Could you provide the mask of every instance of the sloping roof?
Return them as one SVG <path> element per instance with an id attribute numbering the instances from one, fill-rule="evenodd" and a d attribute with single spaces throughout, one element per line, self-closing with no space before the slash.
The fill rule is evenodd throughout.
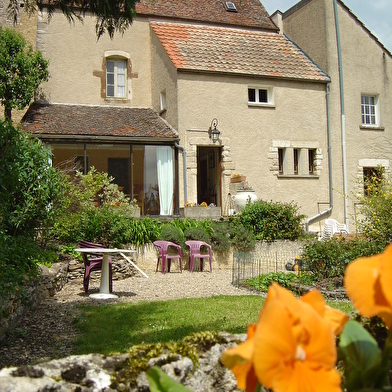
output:
<path id="1" fill-rule="evenodd" d="M 233 73 L 257 76 L 287 78 L 318 81 L 329 81 L 328 76 L 314 63 L 292 42 L 286 37 L 276 33 L 242 29 L 183 24 L 156 22 L 150 22 L 152 29 L 160 41 L 175 67 L 180 70 Z"/>
<path id="2" fill-rule="evenodd" d="M 338 2 L 348 13 L 354 20 L 362 26 L 362 27 L 373 40 L 392 58 L 392 54 L 379 40 L 366 26 L 352 11 L 342 0 L 338 0 Z M 297 3 L 284 12 L 282 14 L 282 18 L 285 19 L 312 1 L 313 0 L 302 0 Z"/>
<path id="3" fill-rule="evenodd" d="M 172 18 L 177 20 L 181 20 L 205 22 L 217 24 L 224 24 L 277 31 L 277 27 L 271 20 L 268 13 L 259 0 L 231 0 L 235 5 L 237 12 L 231 12 L 226 10 L 225 5 L 226 0 L 141 0 L 135 7 L 137 15 L 147 15 L 157 17 Z"/>
<path id="4" fill-rule="evenodd" d="M 24 116 L 21 122 L 22 129 L 41 138 L 49 138 L 61 135 L 67 137 L 78 135 L 87 139 L 92 138 L 98 139 L 102 138 L 115 137 L 117 141 L 121 141 L 122 138 L 127 140 L 132 139 L 143 139 L 150 138 L 160 140 L 171 139 L 174 141 L 178 139 L 178 134 L 166 121 L 162 119 L 154 109 L 148 108 L 137 108 L 106 106 L 74 105 L 60 104 L 47 104 L 33 103 Z"/>

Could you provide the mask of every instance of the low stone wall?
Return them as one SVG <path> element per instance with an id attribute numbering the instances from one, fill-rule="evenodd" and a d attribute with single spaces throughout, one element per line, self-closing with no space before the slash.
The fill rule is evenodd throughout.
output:
<path id="1" fill-rule="evenodd" d="M 68 280 L 81 279 L 84 273 L 84 264 L 78 260 L 74 259 L 68 259 L 67 261 L 56 263 L 50 268 L 44 267 L 40 267 L 40 272 L 37 279 L 33 279 L 27 280 L 25 285 L 21 289 L 10 294 L 7 300 L 0 303 L 0 338 L 2 338 L 7 328 L 12 327 L 13 324 L 24 311 L 26 307 L 33 307 L 38 303 L 46 299 L 55 295 L 55 293 L 61 290 Z M 143 271 L 155 271 L 157 262 L 157 251 L 153 244 L 148 244 L 138 249 L 137 253 L 132 255 L 132 261 Z M 113 264 L 113 280 L 118 280 L 127 278 L 133 276 L 138 273 L 130 263 L 119 256 L 110 256 L 116 260 Z M 299 243 L 288 241 L 278 241 L 273 243 L 256 243 L 255 252 L 270 252 L 276 250 L 294 249 L 299 250 Z M 226 269 L 233 269 L 233 250 L 226 253 L 213 252 L 212 266 L 213 270 Z M 183 255 L 183 268 L 188 269 L 188 254 L 185 248 L 182 253 Z M 90 279 L 100 279 L 100 271 L 96 271 L 91 273 Z M 194 268 L 197 269 L 197 263 Z"/>
<path id="2" fill-rule="evenodd" d="M 39 303 L 53 296 L 62 289 L 68 280 L 81 279 L 81 285 L 84 273 L 84 264 L 78 260 L 74 259 L 53 264 L 50 268 L 43 266 L 40 267 L 38 275 L 36 279 L 31 278 L 26 280 L 25 284 L 19 289 L 10 294 L 6 300 L 0 302 L 0 339 L 3 338 L 7 329 L 12 327 L 20 315 L 24 312 L 27 307 L 34 307 Z M 120 259 L 113 263 L 113 280 L 125 279 L 132 276 L 136 273 L 134 268 L 126 260 Z M 95 271 L 90 274 L 90 279 L 100 279 L 101 274 L 100 271 Z"/>
<path id="3" fill-rule="evenodd" d="M 83 391 L 87 392 L 110 391 L 149 391 L 149 387 L 145 372 L 141 372 L 137 377 L 134 386 L 126 376 L 118 383 L 112 384 L 115 369 L 119 370 L 127 364 L 128 354 L 109 356 L 94 354 L 73 356 L 32 366 L 25 366 L 17 368 L 3 368 L 0 372 L 0 391 L 29 391 L 33 392 L 44 391 Z M 190 390 L 196 392 L 240 392 L 232 372 L 225 368 L 220 361 L 223 351 L 245 340 L 246 335 L 233 335 L 221 332 L 222 342 L 213 345 L 205 351 L 199 351 L 199 363 L 196 368 L 190 358 L 167 353 L 148 361 L 148 368 L 158 366 L 168 375 L 185 386 Z"/>
<path id="4" fill-rule="evenodd" d="M 31 278 L 26 280 L 25 284 L 20 288 L 9 294 L 8 298 L 4 301 L 1 301 L 0 306 L 1 317 L 0 322 L 0 339 L 4 336 L 6 329 L 12 326 L 20 315 L 24 312 L 25 308 L 32 306 L 52 296 L 57 292 L 60 291 L 65 284 L 67 280 L 68 263 L 65 262 L 61 263 L 56 263 L 50 268 L 41 265 L 38 275 L 36 279 Z"/>

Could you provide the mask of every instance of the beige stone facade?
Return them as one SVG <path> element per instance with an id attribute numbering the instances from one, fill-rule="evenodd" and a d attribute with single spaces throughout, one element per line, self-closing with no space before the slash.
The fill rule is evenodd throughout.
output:
<path id="1" fill-rule="evenodd" d="M 288 38 L 282 37 L 267 17 L 265 26 L 246 28 L 246 20 L 237 26 L 230 21 L 206 21 L 200 14 L 193 20 L 139 11 L 136 20 L 123 36 L 117 35 L 112 41 L 107 35 L 96 41 L 94 17 L 86 16 L 84 23 L 69 24 L 60 12 L 56 12 L 48 25 L 46 15 L 39 15 L 37 22 L 37 47 L 49 61 L 50 80 L 42 86 L 47 103 L 116 107 L 152 108 L 179 134 L 170 141 L 146 136 L 123 141 L 121 153 L 134 165 L 132 147 L 128 155 L 129 146 L 169 143 L 175 152 L 175 215 L 188 201 L 213 203 L 221 207 L 222 215 L 227 215 L 231 201 L 230 179 L 235 172 L 244 175 L 260 199 L 298 204 L 300 212 L 310 219 L 310 230 L 321 231 L 326 211 L 339 221 L 348 224 L 351 232 L 355 231 L 355 194 L 363 189 L 357 184 L 363 177 L 363 168 L 374 167 L 380 164 L 390 171 L 392 118 L 391 92 L 392 68 L 391 55 L 339 0 L 338 2 L 340 34 L 343 61 L 345 116 L 343 125 L 341 116 L 338 59 L 333 0 L 300 1 L 298 9 L 274 16 L 277 25 L 281 25 Z M 126 95 L 121 99 L 108 98 L 106 88 L 106 60 L 121 58 L 126 62 Z M 361 126 L 361 94 L 379 98 L 378 126 Z M 218 120 L 219 140 L 214 143 L 207 132 L 214 118 Z M 83 156 L 83 144 L 90 143 L 94 135 L 92 126 L 83 131 L 90 139 L 81 140 L 77 156 Z M 65 143 L 54 145 L 52 136 L 51 143 L 62 154 L 66 153 Z M 51 131 L 60 137 L 62 124 L 57 123 Z M 224 8 L 210 11 L 222 14 L 222 18 L 231 17 Z M 110 155 L 101 153 L 101 168 L 107 167 L 105 161 Z M 254 102 L 250 94 L 259 92 L 262 102 Z M 255 7 L 260 7 L 252 0 L 245 0 Z M 264 16 L 265 10 L 257 8 L 257 12 Z M 242 12 L 239 2 L 238 15 Z"/>
<path id="2" fill-rule="evenodd" d="M 390 142 L 392 135 L 392 55 L 371 33 L 342 2 L 337 1 L 338 18 L 343 84 L 341 89 L 339 77 L 339 64 L 334 2 L 333 0 L 313 0 L 299 2 L 296 9 L 289 10 L 283 14 L 283 32 L 297 44 L 331 77 L 330 110 L 332 141 L 333 188 L 334 200 L 333 216 L 341 222 L 345 221 L 352 233 L 356 231 L 355 223 L 358 213 L 357 194 L 363 191 L 363 168 L 375 168 L 380 164 L 388 174 L 391 169 L 392 150 Z M 373 96 L 377 98 L 377 125 L 363 125 L 361 117 L 361 95 Z M 344 116 L 341 115 L 341 102 L 344 106 Z"/>

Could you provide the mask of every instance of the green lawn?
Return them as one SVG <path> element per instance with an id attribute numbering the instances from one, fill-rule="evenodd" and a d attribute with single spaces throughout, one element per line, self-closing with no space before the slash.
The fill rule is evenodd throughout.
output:
<path id="1" fill-rule="evenodd" d="M 193 332 L 209 331 L 237 333 L 245 333 L 248 325 L 257 321 L 259 313 L 264 302 L 264 298 L 257 296 L 218 296 L 207 298 L 198 298 L 153 302 L 128 303 L 115 305 L 111 304 L 99 306 L 82 306 L 82 315 L 75 321 L 77 327 L 81 332 L 76 349 L 77 354 L 97 353 L 108 354 L 118 352 L 126 352 L 130 346 L 144 342 L 146 343 L 178 341 Z M 331 302 L 330 305 L 349 313 L 352 309 L 351 304 L 346 302 Z"/>

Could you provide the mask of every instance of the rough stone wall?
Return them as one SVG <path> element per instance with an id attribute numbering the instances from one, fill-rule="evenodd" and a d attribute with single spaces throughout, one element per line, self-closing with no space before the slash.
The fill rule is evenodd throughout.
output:
<path id="1" fill-rule="evenodd" d="M 12 326 L 27 307 L 34 307 L 40 302 L 54 296 L 57 292 L 61 290 L 68 280 L 82 279 L 84 274 L 84 264 L 75 259 L 68 262 L 55 263 L 49 268 L 41 266 L 37 279 L 27 279 L 24 285 L 19 289 L 9 294 L 7 299 L 0 302 L 0 339 L 4 336 L 6 329 Z M 135 274 L 134 270 L 126 260 L 117 260 L 113 265 L 113 280 L 125 279 Z M 95 271 L 90 274 L 90 279 L 100 279 L 100 271 Z"/>
<path id="2" fill-rule="evenodd" d="M 37 279 L 26 279 L 24 286 L 9 294 L 7 299 L 0 302 L 0 312 L 1 316 L 0 323 L 0 338 L 3 337 L 6 329 L 12 326 L 17 319 L 24 311 L 26 307 L 33 306 L 42 301 L 52 296 L 64 286 L 67 280 L 68 263 L 56 263 L 50 268 L 43 266 L 40 269 Z"/>
<path id="3" fill-rule="evenodd" d="M 121 367 L 128 357 L 127 353 L 108 357 L 98 354 L 87 354 L 89 355 L 73 356 L 36 365 L 16 368 L 3 368 L 0 372 L 0 391 L 28 391 L 32 392 L 45 391 L 95 391 L 128 391 L 132 392 L 141 391 L 149 392 L 149 388 L 145 372 L 140 373 L 137 378 L 135 387 L 126 382 L 118 384 L 112 384 L 112 376 L 116 367 Z M 164 354 L 159 357 L 151 359 L 148 363 L 148 367 L 160 366 L 162 370 L 174 379 L 184 385 L 190 390 L 196 392 L 239 392 L 235 379 L 232 373 L 221 364 L 220 359 L 223 351 L 246 339 L 246 335 L 231 335 L 223 332 L 221 336 L 225 339 L 223 343 L 213 345 L 210 349 L 204 352 L 199 352 L 199 366 L 195 367 L 191 359 L 179 355 L 168 363 L 168 355 Z"/>

